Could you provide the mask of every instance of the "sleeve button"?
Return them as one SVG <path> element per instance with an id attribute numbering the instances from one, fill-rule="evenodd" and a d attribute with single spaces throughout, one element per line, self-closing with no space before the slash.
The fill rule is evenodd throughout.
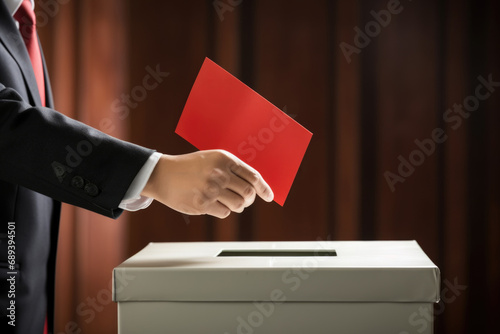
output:
<path id="1" fill-rule="evenodd" d="M 85 185 L 84 191 L 90 196 L 94 197 L 98 195 L 99 194 L 99 190 L 97 186 L 96 185 L 92 183 L 89 183 Z"/>
<path id="2" fill-rule="evenodd" d="M 83 188 L 85 183 L 82 177 L 78 176 L 76 176 L 71 179 L 71 184 L 72 186 L 80 189 Z"/>

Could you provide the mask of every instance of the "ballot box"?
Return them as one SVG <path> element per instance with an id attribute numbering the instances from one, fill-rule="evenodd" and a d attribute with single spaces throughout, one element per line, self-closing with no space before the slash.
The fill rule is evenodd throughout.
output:
<path id="1" fill-rule="evenodd" d="M 439 301 L 440 272 L 415 241 L 316 241 L 312 242 L 204 242 L 182 243 L 151 243 L 113 270 L 113 298 L 118 304 L 118 328 L 120 334 L 143 333 L 218 333 L 222 334 L 285 333 L 367 333 L 400 334 L 433 332 L 433 304 Z"/>

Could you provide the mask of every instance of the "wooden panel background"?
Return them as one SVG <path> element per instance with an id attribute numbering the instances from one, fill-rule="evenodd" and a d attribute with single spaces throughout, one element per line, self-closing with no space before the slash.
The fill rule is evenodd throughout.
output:
<path id="1" fill-rule="evenodd" d="M 204 56 L 210 57 L 315 133 L 284 208 L 259 201 L 243 213 L 221 220 L 208 217 L 187 217 L 155 203 L 147 210 L 124 215 L 116 222 L 108 222 L 82 212 L 65 215 L 60 242 L 62 249 L 59 269 L 58 332 L 66 333 L 72 321 L 86 333 L 106 333 L 115 331 L 114 304 L 105 305 L 88 324 L 76 308 L 106 288 L 111 268 L 152 241 L 279 240 L 358 240 L 415 239 L 441 270 L 443 299 L 436 307 L 436 333 L 473 333 L 494 330 L 500 307 L 500 268 L 499 159 L 500 93 L 497 88 L 466 117 L 447 122 L 443 117 L 449 108 L 472 101 L 480 75 L 500 82 L 500 7 L 497 1 L 448 0 L 430 1 L 402 0 L 387 24 L 375 25 L 374 14 L 391 7 L 397 1 L 381 0 L 365 1 L 220 0 L 174 1 L 132 0 L 105 2 L 68 2 L 39 29 L 52 77 L 57 104 L 66 113 L 91 123 L 112 116 L 116 135 L 169 154 L 187 153 L 195 149 L 173 132 Z M 400 158 L 417 160 L 415 170 L 391 191 L 384 175 L 387 171 L 397 173 Z M 356 27 L 369 33 L 370 42 L 347 60 L 339 46 L 343 42 L 354 45 Z M 148 67 L 170 73 L 156 88 L 138 96 Z M 428 155 L 419 155 L 416 141 L 426 141 L 437 128 L 445 131 L 446 139 Z M 125 94 L 131 97 L 127 114 L 110 115 L 111 103 Z M 466 286 L 465 290 L 450 288 L 454 285 Z"/>

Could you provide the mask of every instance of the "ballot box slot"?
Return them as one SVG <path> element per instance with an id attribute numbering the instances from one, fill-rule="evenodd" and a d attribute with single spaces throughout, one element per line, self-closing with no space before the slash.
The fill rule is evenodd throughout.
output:
<path id="1" fill-rule="evenodd" d="M 333 256 L 337 256 L 336 250 L 222 250 L 216 257 L 312 257 L 325 256 L 329 257 Z"/>

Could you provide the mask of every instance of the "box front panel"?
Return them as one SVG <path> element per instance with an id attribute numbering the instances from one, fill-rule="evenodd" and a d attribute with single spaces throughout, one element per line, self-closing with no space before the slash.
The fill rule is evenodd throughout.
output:
<path id="1" fill-rule="evenodd" d="M 197 333 L 244 334 L 255 334 L 278 333 L 297 334 L 312 333 L 321 334 L 326 333 L 379 334 L 412 334 L 433 333 L 433 304 L 429 303 L 318 303 L 302 302 L 298 303 L 274 302 L 119 302 L 118 308 L 119 334 L 147 333 L 152 334 L 158 333 L 193 334 Z"/>

